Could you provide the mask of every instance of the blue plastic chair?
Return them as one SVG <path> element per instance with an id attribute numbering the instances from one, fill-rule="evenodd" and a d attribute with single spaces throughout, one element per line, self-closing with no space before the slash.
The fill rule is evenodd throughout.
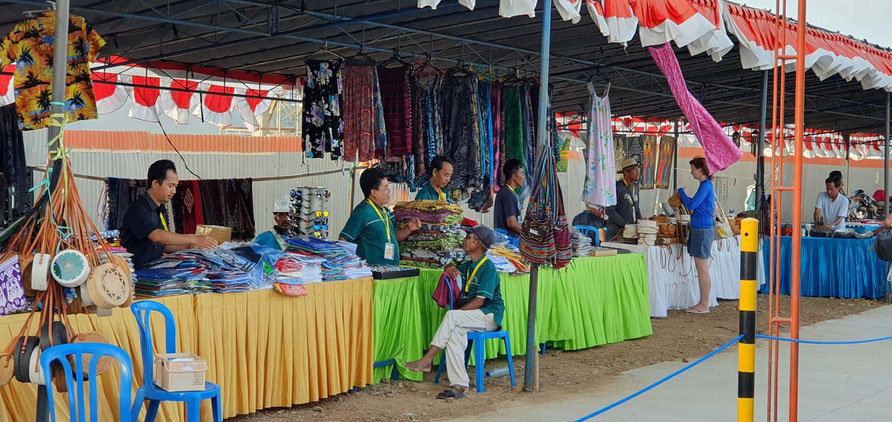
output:
<path id="1" fill-rule="evenodd" d="M 592 234 L 594 234 L 594 240 L 593 246 L 600 246 L 600 229 L 593 226 L 581 225 L 574 226 L 579 233 L 592 239 Z"/>
<path id="2" fill-rule="evenodd" d="M 205 391 L 169 392 L 161 389 L 154 384 L 153 370 L 154 364 L 153 360 L 155 355 L 153 345 L 150 317 L 153 311 L 159 313 L 164 317 L 166 330 L 165 353 L 176 353 L 176 328 L 173 315 L 167 307 L 157 302 L 147 300 L 132 303 L 131 309 L 136 318 L 140 335 L 143 370 L 143 384 L 137 391 L 131 414 L 132 420 L 136 421 L 145 401 L 149 401 L 145 422 L 151 422 L 155 420 L 160 403 L 164 401 L 185 402 L 188 422 L 200 422 L 200 402 L 208 399 L 212 400 L 213 422 L 222 422 L 222 406 L 219 386 L 210 382 L 205 382 Z"/>
<path id="3" fill-rule="evenodd" d="M 485 340 L 490 339 L 502 339 L 505 345 L 510 380 L 512 388 L 516 387 L 513 362 L 513 358 L 508 331 L 502 330 L 501 331 L 485 332 L 468 332 L 468 346 L 465 352 L 465 365 L 467 366 L 472 349 L 475 357 L 475 381 L 477 393 L 484 393 L 485 389 L 484 380 L 487 375 L 485 369 Z M 445 356 L 441 356 L 434 382 L 437 385 L 446 367 L 446 361 Z M 451 281 L 448 277 L 443 280 L 447 283 L 447 288 L 449 296 L 449 307 L 454 310 L 454 299 L 452 293 Z"/>
<path id="4" fill-rule="evenodd" d="M 70 422 L 85 422 L 87 410 L 85 406 L 84 387 L 85 382 L 89 384 L 89 404 L 90 422 L 98 422 L 99 408 L 97 404 L 97 394 L 100 389 L 98 380 L 97 367 L 100 358 L 106 356 L 113 358 L 120 364 L 120 384 L 118 396 L 119 401 L 118 408 L 118 422 L 130 422 L 131 393 L 133 378 L 133 371 L 131 357 L 122 349 L 113 345 L 97 343 L 71 343 L 51 347 L 43 351 L 40 356 L 40 365 L 44 374 L 51 374 L 51 366 L 61 365 L 64 371 L 68 393 L 68 400 L 70 412 L 69 417 Z M 54 394 L 47 394 L 49 412 L 52 422 L 56 421 Z M 84 362 L 84 354 L 90 355 L 90 361 Z M 88 379 L 84 379 L 84 368 L 88 369 Z M 69 361 L 69 356 L 75 357 Z M 74 367 L 70 366 L 73 360 Z M 46 388 L 52 389 L 51 385 Z"/>

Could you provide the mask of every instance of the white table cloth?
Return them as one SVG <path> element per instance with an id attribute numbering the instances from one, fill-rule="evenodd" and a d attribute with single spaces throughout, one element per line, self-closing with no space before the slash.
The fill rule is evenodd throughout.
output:
<path id="1" fill-rule="evenodd" d="M 686 309 L 696 304 L 699 300 L 699 285 L 694 260 L 687 253 L 686 247 L 676 244 L 665 246 L 642 246 L 611 242 L 603 242 L 602 246 L 632 251 L 644 255 L 648 274 L 650 313 L 652 317 L 666 318 L 669 310 L 677 310 Z M 712 247 L 709 268 L 712 284 L 709 303 L 711 308 L 719 305 L 717 299 L 739 300 L 740 280 L 740 236 L 715 240 Z M 757 283 L 761 286 L 764 282 L 764 274 L 761 260 L 757 260 L 759 266 Z"/>

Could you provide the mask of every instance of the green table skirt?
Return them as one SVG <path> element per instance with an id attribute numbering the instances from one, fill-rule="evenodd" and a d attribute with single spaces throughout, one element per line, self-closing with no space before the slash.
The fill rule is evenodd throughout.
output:
<path id="1" fill-rule="evenodd" d="M 613 257 L 577 258 L 565 269 L 541 268 L 539 274 L 539 289 L 537 313 L 536 342 L 567 350 L 577 350 L 652 335 L 645 262 L 641 254 L 626 254 Z M 423 269 L 418 277 L 375 281 L 373 299 L 374 321 L 374 351 L 375 363 L 393 359 L 399 364 L 419 359 L 429 346 L 446 310 L 438 307 L 431 297 L 442 271 Z M 526 334 L 529 291 L 529 277 L 500 274 L 502 295 L 506 304 L 503 329 L 509 331 L 513 355 L 526 354 Z M 503 342 L 489 339 L 486 346 L 486 358 L 492 358 L 506 353 Z M 373 383 L 391 375 L 393 366 L 375 368 Z M 399 375 L 410 380 L 422 380 L 421 375 L 398 366 Z"/>

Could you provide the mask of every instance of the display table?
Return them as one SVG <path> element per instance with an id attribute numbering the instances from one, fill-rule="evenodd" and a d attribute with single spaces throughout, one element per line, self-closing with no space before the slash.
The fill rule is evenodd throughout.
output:
<path id="1" fill-rule="evenodd" d="M 686 246 L 678 244 L 659 246 L 647 246 L 605 241 L 602 246 L 632 251 L 644 255 L 647 267 L 650 306 L 651 316 L 663 318 L 668 317 L 668 310 L 677 310 L 686 309 L 696 304 L 699 300 L 699 285 L 694 260 L 688 255 Z M 710 307 L 718 306 L 718 299 L 734 300 L 739 298 L 740 264 L 740 243 L 739 236 L 715 240 L 712 246 L 709 269 L 712 283 L 710 294 Z M 764 277 L 759 277 L 758 284 L 764 283 Z"/>
<path id="2" fill-rule="evenodd" d="M 208 360 L 207 380 L 221 385 L 224 418 L 268 408 L 284 407 L 316 401 L 369 384 L 372 378 L 372 278 L 305 285 L 310 296 L 295 298 L 264 290 L 241 293 L 185 295 L 154 299 L 170 308 L 176 319 L 179 351 L 194 352 Z M 132 356 L 136 380 L 142 380 L 142 370 L 139 334 L 134 316 L 129 309 L 118 308 L 111 317 L 98 318 L 94 315 L 73 315 L 70 320 L 78 332 L 98 330 L 113 344 L 122 348 Z M 36 385 L 14 382 L 0 389 L 0 421 L 26 421 L 35 419 Z M 106 376 L 104 390 L 100 393 L 101 421 L 116 420 L 117 382 Z M 0 344 L 5 345 L 19 331 L 28 315 L 0 316 Z M 162 404 L 157 421 L 186 421 L 181 406 Z M 152 320 L 156 351 L 163 345 L 164 321 L 159 317 Z M 67 397 L 56 393 L 57 420 L 68 420 Z M 202 403 L 203 420 L 210 420 L 210 403 Z"/>
<path id="3" fill-rule="evenodd" d="M 879 259 L 872 247 L 876 239 L 830 238 L 803 237 L 801 245 L 801 295 L 811 297 L 872 298 L 884 297 L 884 287 L 888 263 Z M 786 295 L 790 295 L 792 238 L 784 235 L 780 242 L 781 261 L 779 293 Z M 769 280 L 770 256 L 770 244 L 766 238 L 762 242 L 763 273 L 765 278 Z M 768 294 L 768 284 L 761 287 L 760 293 Z"/>
<path id="4" fill-rule="evenodd" d="M 652 335 L 649 313 L 646 273 L 643 257 L 637 253 L 611 257 L 575 258 L 566 269 L 541 268 L 539 274 L 536 338 L 537 343 L 549 342 L 549 346 L 569 350 L 576 350 Z M 375 362 L 384 362 L 392 359 L 400 364 L 419 359 L 427 348 L 446 311 L 438 307 L 431 297 L 442 271 L 423 269 L 417 278 L 375 281 L 374 303 L 375 307 Z M 514 355 L 526 354 L 526 332 L 529 286 L 529 277 L 500 274 L 502 295 L 506 308 L 503 320 L 503 329 L 509 331 Z M 505 354 L 503 343 L 492 340 L 486 344 L 486 358 Z M 374 382 L 391 375 L 392 365 L 375 369 Z M 399 375 L 412 380 L 421 380 L 421 374 L 410 372 L 398 364 Z"/>

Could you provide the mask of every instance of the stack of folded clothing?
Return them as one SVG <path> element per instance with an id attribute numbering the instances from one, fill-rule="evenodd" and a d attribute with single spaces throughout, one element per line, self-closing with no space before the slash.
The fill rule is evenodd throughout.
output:
<path id="1" fill-rule="evenodd" d="M 347 250 L 344 245 L 338 242 L 329 241 L 312 237 L 300 237 L 288 239 L 287 251 L 300 259 L 302 264 L 301 274 L 304 283 L 308 283 L 308 276 L 315 276 L 315 274 L 309 274 L 308 271 L 314 271 L 306 266 L 312 261 L 307 257 L 314 257 L 321 258 L 321 261 L 316 261 L 316 266 L 319 270 L 319 281 L 334 281 L 370 277 L 371 273 L 365 262 L 353 253 Z"/>
<path id="2" fill-rule="evenodd" d="M 408 236 L 400 245 L 400 253 L 401 265 L 418 267 L 441 268 L 450 264 L 462 262 L 465 258 L 465 254 L 462 248 L 462 243 L 465 235 L 461 225 L 462 221 L 462 211 L 460 207 L 437 201 L 412 201 L 398 203 L 394 208 L 394 215 L 400 227 L 405 227 L 409 221 L 416 218 L 421 221 L 421 229 Z"/>
<path id="3" fill-rule="evenodd" d="M 506 245 L 498 245 L 488 251 L 488 255 L 497 255 L 506 258 L 515 268 L 517 273 L 529 273 L 530 269 L 528 264 L 524 263 L 523 259 L 520 253 L 515 249 Z"/>
<path id="4" fill-rule="evenodd" d="M 490 250 L 487 254 L 488 259 L 494 264 L 498 272 L 509 273 L 516 273 L 517 271 L 516 267 L 511 262 L 507 257 L 496 254 Z"/>
<path id="5" fill-rule="evenodd" d="M 575 231 L 571 233 L 572 244 L 574 256 L 579 257 L 587 257 L 591 256 L 594 249 L 593 248 L 592 242 L 590 237 Z"/>

